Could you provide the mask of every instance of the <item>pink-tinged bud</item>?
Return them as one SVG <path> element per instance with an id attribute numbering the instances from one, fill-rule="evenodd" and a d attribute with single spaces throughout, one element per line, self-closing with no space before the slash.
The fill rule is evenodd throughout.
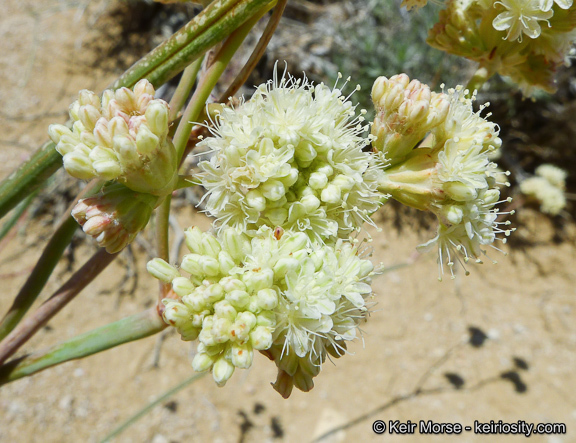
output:
<path id="1" fill-rule="evenodd" d="M 145 79 L 142 79 L 138 81 L 134 87 L 134 95 L 137 99 L 138 98 L 143 95 L 148 95 L 153 97 L 155 93 L 155 90 L 153 86 L 149 81 Z"/>
<path id="2" fill-rule="evenodd" d="M 101 247 L 105 247 L 109 253 L 115 253 L 121 250 L 134 239 L 137 234 L 146 226 L 153 210 L 161 201 L 158 197 L 150 195 L 137 193 L 119 184 L 111 184 L 104 187 L 99 195 L 81 200 L 72 211 L 72 215 L 82 227 L 85 233 L 95 238 Z"/>

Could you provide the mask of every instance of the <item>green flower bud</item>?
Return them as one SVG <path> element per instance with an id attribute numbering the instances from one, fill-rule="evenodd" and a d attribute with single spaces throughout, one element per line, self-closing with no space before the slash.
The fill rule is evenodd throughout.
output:
<path id="1" fill-rule="evenodd" d="M 214 363 L 212 373 L 214 379 L 218 386 L 224 386 L 233 374 L 235 367 L 232 363 L 228 362 L 225 358 L 221 357 Z"/>
<path id="2" fill-rule="evenodd" d="M 169 264 L 165 261 L 159 258 L 154 258 L 147 263 L 147 269 L 150 274 L 165 283 L 170 283 L 176 278 L 181 277 L 177 269 Z"/>
<path id="3" fill-rule="evenodd" d="M 180 297 L 184 297 L 184 296 L 189 294 L 193 291 L 195 287 L 188 278 L 183 277 L 179 276 L 179 275 L 172 280 L 172 288 L 175 293 Z"/>
<path id="4" fill-rule="evenodd" d="M 216 358 L 208 355 L 204 353 L 199 353 L 194 356 L 192 363 L 192 368 L 197 372 L 202 372 L 206 371 L 211 368 L 216 360 Z"/>
<path id="5" fill-rule="evenodd" d="M 203 252 L 201 244 L 202 242 L 203 234 L 201 230 L 197 227 L 190 227 L 185 232 L 185 238 L 186 244 L 190 252 L 197 254 L 202 254 Z"/>

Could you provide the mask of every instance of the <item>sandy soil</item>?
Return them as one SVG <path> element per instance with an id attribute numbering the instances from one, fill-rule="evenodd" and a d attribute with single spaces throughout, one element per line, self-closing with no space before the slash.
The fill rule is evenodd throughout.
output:
<path id="1" fill-rule="evenodd" d="M 438 282 L 434 255 L 413 258 L 414 246 L 430 237 L 431 232 L 416 233 L 416 224 L 406 223 L 401 233 L 393 227 L 391 207 L 374 216 L 382 231 L 372 231 L 375 260 L 389 266 L 412 263 L 383 275 L 374 283 L 377 304 L 364 328 L 364 340 L 354 343 L 349 354 L 333 364 L 327 362 L 311 393 L 294 392 L 290 400 L 283 400 L 268 384 L 275 379 L 275 366 L 259 355 L 250 370 L 238 371 L 224 388 L 217 388 L 209 376 L 201 379 L 153 410 L 121 435 L 116 441 L 155 442 L 313 441 L 323 436 L 322 442 L 365 441 L 444 441 L 450 438 L 415 435 L 376 435 L 372 430 L 373 420 L 429 420 L 473 426 L 475 420 L 538 423 L 566 423 L 567 435 L 533 436 L 531 442 L 576 442 L 576 343 L 575 250 L 572 240 L 554 243 L 555 228 L 549 219 L 529 210 L 520 210 L 522 227 L 515 235 L 533 243 L 528 247 L 514 249 L 507 258 L 494 251 L 498 265 L 472 266 L 472 276 Z M 0 388 L 0 441 L 49 442 L 97 441 L 141 407 L 193 374 L 189 363 L 195 346 L 180 341 L 176 334 L 168 332 L 78 361 L 70 362 Z M 72 61 L 86 59 L 82 44 L 85 32 L 108 2 L 95 1 L 82 13 L 82 4 L 75 2 L 5 0 L 0 29 L 3 50 L 0 59 L 0 129 L 0 176 L 4 177 L 44 140 L 48 123 L 65 121 L 66 108 L 81 88 L 100 90 L 112 80 L 113 74 L 71 65 Z M 117 289 L 126 279 L 127 256 L 113 265 L 27 345 L 25 351 L 39 349 L 142 310 L 154 303 L 158 285 L 144 271 L 146 252 L 138 245 L 135 250 L 135 266 L 140 269 L 136 291 L 131 295 L 119 295 Z M 0 260 L 0 278 L 4 289 L 0 309 L 4 313 L 38 256 L 50 230 L 46 218 L 32 223 L 3 248 Z M 187 206 L 178 211 L 179 224 L 209 227 L 209 221 Z M 524 441 L 524 436 L 482 436 L 467 431 L 453 441 Z M 68 276 L 65 264 L 60 265 L 40 298 L 44 299 Z M 95 250 L 89 241 L 76 250 L 77 266 Z M 574 227 L 568 227 L 567 238 L 575 239 Z M 153 356 L 161 344 L 156 368 Z"/>

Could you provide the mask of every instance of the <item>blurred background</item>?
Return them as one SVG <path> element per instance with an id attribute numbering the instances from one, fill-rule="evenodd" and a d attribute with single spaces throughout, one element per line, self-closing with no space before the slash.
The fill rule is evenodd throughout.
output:
<path id="1" fill-rule="evenodd" d="M 259 355 L 251 369 L 236 372 L 225 388 L 217 388 L 210 377 L 200 379 L 157 406 L 118 437 L 117 441 L 151 442 L 348 441 L 381 441 L 372 430 L 373 420 L 429 420 L 473 426 L 474 421 L 566 422 L 568 434 L 532 437 L 532 441 L 565 442 L 576 441 L 576 301 L 574 199 L 576 195 L 576 84 L 573 67 L 559 71 L 558 94 L 526 99 L 506 79 L 493 78 L 476 103 L 490 102 L 491 120 L 499 124 L 504 147 L 499 163 L 512 172 L 509 194 L 515 197 L 513 223 L 519 228 L 505 247 L 508 257 L 494 250 L 489 256 L 500 263 L 470 266 L 471 276 L 437 283 L 436 256 L 415 254 L 415 246 L 435 236 L 433 218 L 390 202 L 374 218 L 381 231 L 371 230 L 374 260 L 390 268 L 375 282 L 375 306 L 350 354 L 333 363 L 327 362 L 311 393 L 295 392 L 285 401 L 268 384 L 275 380 L 275 366 Z M 68 108 L 80 89 L 102 90 L 127 68 L 199 12 L 193 4 L 161 4 L 143 1 L 4 0 L 0 29 L 2 48 L 0 67 L 0 178 L 6 177 L 47 139 L 48 124 L 66 122 Z M 405 72 L 436 89 L 465 84 L 475 70 L 473 64 L 428 47 L 424 40 L 441 7 L 433 3 L 413 14 L 399 8 L 400 0 L 291 0 L 267 52 L 241 92 L 249 98 L 254 86 L 270 79 L 275 60 L 286 61 L 289 72 L 333 85 L 338 71 L 363 88 L 352 99 L 372 113 L 369 94 L 374 78 Z M 0 388 L 0 441 L 98 441 L 148 403 L 193 374 L 190 362 L 196 348 L 170 331 L 78 361 L 68 363 Z M 145 271 L 145 264 L 154 254 L 153 237 L 148 231 L 22 350 L 38 349 L 140 311 L 156 302 L 157 284 Z M 54 176 L 12 232 L 0 242 L 0 310 L 4 313 L 35 263 L 54 226 L 78 191 L 78 184 L 60 171 Z M 545 162 L 567 170 L 566 208 L 554 217 L 540 213 L 538 204 L 519 194 L 518 183 Z M 94 243 L 78 233 L 39 301 L 56 289 L 95 249 Z M 173 239 L 191 224 L 208 230 L 212 222 L 194 208 L 198 194 L 181 192 L 174 202 Z M 225 82 L 241 67 L 266 24 L 263 20 L 233 63 Z M 388 441 L 443 441 L 447 437 L 413 435 L 384 437 Z M 483 441 L 487 438 L 464 432 L 459 441 Z M 521 441 L 523 436 L 495 436 L 494 441 Z M 170 84 L 158 92 L 170 97 Z"/>

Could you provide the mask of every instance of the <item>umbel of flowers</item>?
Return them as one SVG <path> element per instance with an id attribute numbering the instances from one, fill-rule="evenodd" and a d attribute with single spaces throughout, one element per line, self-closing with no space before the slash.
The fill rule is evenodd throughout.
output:
<path id="1" fill-rule="evenodd" d="M 499 202 L 500 193 L 496 185 L 495 165 L 489 158 L 501 145 L 496 125 L 488 121 L 480 115 L 484 107 L 477 112 L 472 111 L 474 96 L 466 98 L 467 91 L 460 87 L 440 93 L 431 92 L 427 86 L 402 74 L 391 78 L 379 77 L 373 86 L 372 97 L 377 114 L 372 129 L 374 145 L 388 164 L 381 177 L 379 189 L 405 204 L 419 209 L 432 211 L 439 218 L 439 228 L 437 236 L 421 248 L 438 247 L 441 277 L 444 264 L 448 265 L 453 276 L 452 266 L 455 262 L 466 263 L 470 258 L 480 261 L 485 252 L 484 248 L 494 242 L 497 234 L 509 235 L 510 230 L 499 226 L 511 223 L 497 221 L 498 211 L 495 207 Z M 408 131 L 409 137 L 402 137 L 402 131 Z"/>
<path id="2" fill-rule="evenodd" d="M 260 225 L 276 226 L 305 233 L 313 240 L 325 240 L 346 237 L 365 222 L 380 206 L 382 197 L 376 189 L 378 172 L 376 158 L 363 150 L 370 142 L 363 134 L 369 129 L 362 115 L 356 116 L 355 108 L 337 87 L 331 89 L 322 83 L 314 86 L 307 81 L 284 75 L 258 87 L 251 100 L 235 108 L 225 108 L 216 119 L 214 133 L 198 145 L 215 153 L 210 160 L 200 163 L 202 184 L 207 189 L 206 206 L 207 212 L 214 217 L 220 227 L 230 226 L 245 231 L 257 230 Z"/>
<path id="3" fill-rule="evenodd" d="M 152 211 L 175 187 L 178 161 L 174 147 L 168 136 L 168 104 L 162 100 L 154 98 L 154 87 L 146 80 L 140 80 L 133 89 L 121 88 L 115 91 L 106 90 L 101 99 L 91 91 L 82 90 L 77 101 L 72 104 L 69 111 L 72 122 L 72 129 L 62 125 L 50 125 L 49 134 L 63 158 L 64 167 L 69 174 L 80 179 L 99 179 L 116 182 L 114 186 L 109 186 L 98 196 L 80 201 L 72 213 L 87 234 L 92 236 L 112 254 L 124 248 L 148 222 Z"/>
<path id="4" fill-rule="evenodd" d="M 357 247 L 341 240 L 329 245 L 311 242 L 305 233 L 270 228 L 264 225 L 251 238 L 233 228 L 222 229 L 218 235 L 202 232 L 195 227 L 186 231 L 186 243 L 190 252 L 182 258 L 181 269 L 190 275 L 186 278 L 174 267 L 157 258 L 148 263 L 149 272 L 162 281 L 170 284 L 178 299 L 164 298 L 164 320 L 178 330 L 184 340 L 199 340 L 198 351 L 191 364 L 196 371 L 212 370 L 213 379 L 222 387 L 237 368 L 249 368 L 252 364 L 254 351 L 264 351 L 276 364 L 279 370 L 278 380 L 273 386 L 285 397 L 289 396 L 293 386 L 308 392 L 328 353 L 337 357 L 346 352 L 346 341 L 355 339 L 360 321 L 367 315 L 366 298 L 371 295 L 370 281 L 375 272 L 372 263 L 359 257 Z"/>
<path id="5" fill-rule="evenodd" d="M 439 22 L 430 30 L 427 42 L 432 46 L 445 51 L 477 62 L 489 75 L 496 73 L 509 77 L 518 84 L 526 95 L 531 95 L 537 88 L 550 92 L 555 92 L 554 75 L 559 66 L 566 64 L 576 36 L 576 6 L 569 0 L 447 0 L 445 9 L 440 12 Z"/>
<path id="6" fill-rule="evenodd" d="M 163 196 L 172 191 L 176 178 L 175 173 L 178 162 L 174 147 L 167 137 L 169 128 L 168 119 L 169 111 L 168 104 L 162 100 L 154 99 L 154 87 L 146 80 L 141 80 L 135 86 L 133 91 L 124 87 L 114 91 L 106 89 L 101 99 L 91 91 L 83 90 L 79 93 L 79 98 L 70 107 L 70 116 L 73 122 L 72 129 L 62 125 L 51 125 L 48 133 L 56 145 L 57 151 L 63 155 L 64 167 L 70 175 L 80 179 L 100 178 L 106 180 L 116 180 L 134 191 Z"/>

